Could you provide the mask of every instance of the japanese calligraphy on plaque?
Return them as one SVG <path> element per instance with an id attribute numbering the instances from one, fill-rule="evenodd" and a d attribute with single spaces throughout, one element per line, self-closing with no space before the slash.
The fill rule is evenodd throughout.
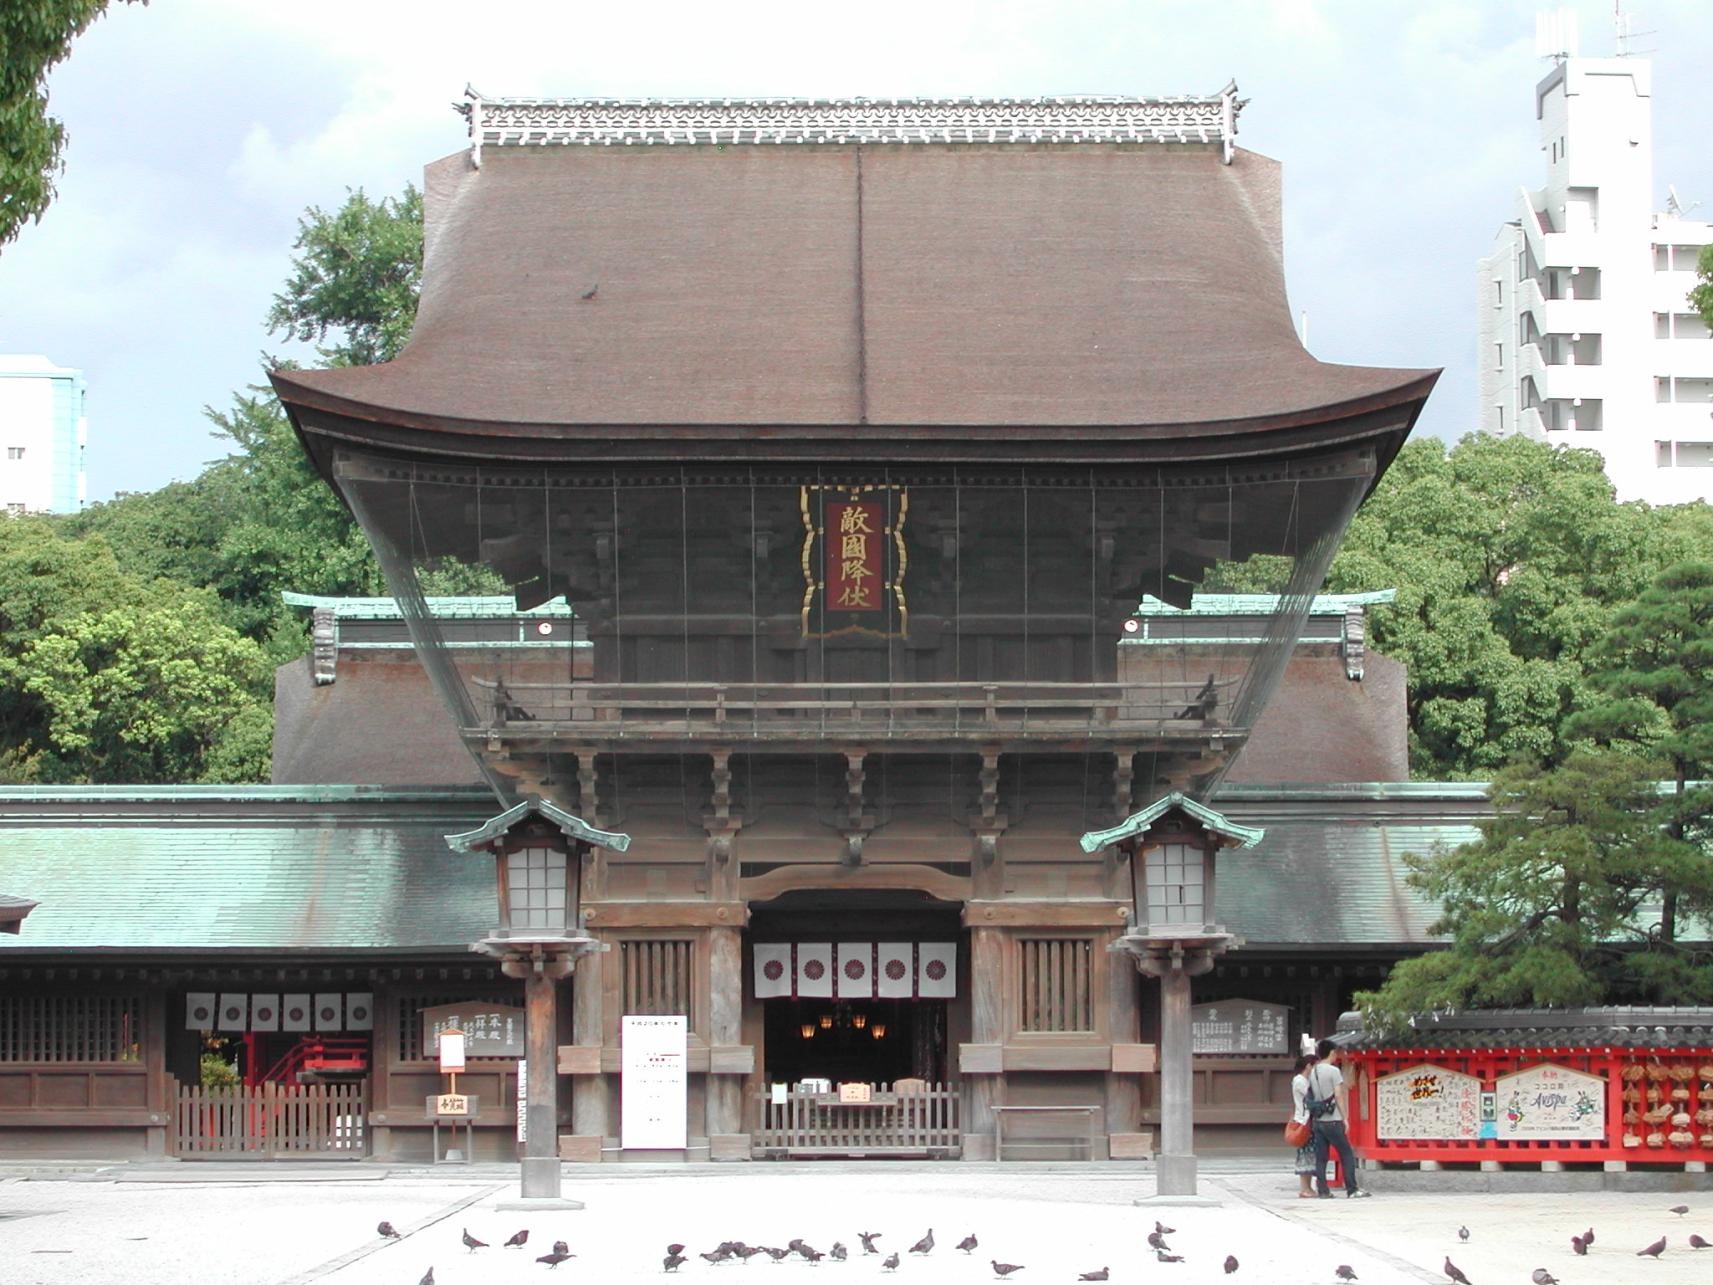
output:
<path id="1" fill-rule="evenodd" d="M 1481 1106 L 1481 1080 L 1440 1066 L 1422 1064 L 1376 1079 L 1377 1135 L 1380 1139 L 1419 1140 L 1475 1139 L 1479 1134 Z"/>
<path id="2" fill-rule="evenodd" d="M 1192 1052 L 1198 1054 L 1283 1054 L 1289 1051 L 1287 1037 L 1288 1013 L 1285 1006 L 1244 999 L 1231 999 L 1191 1006 Z"/>
<path id="3" fill-rule="evenodd" d="M 1495 1083 L 1497 1137 L 1504 1139 L 1603 1139 L 1605 1135 L 1606 1080 L 1554 1064 L 1540 1064 L 1512 1074 L 1498 1077 Z"/>
<path id="4" fill-rule="evenodd" d="M 885 485 L 833 486 L 809 485 L 801 488 L 801 509 L 804 526 L 802 626 L 805 637 L 857 632 L 902 638 L 908 633 L 908 611 L 903 584 L 907 561 L 903 532 L 909 499 L 905 487 Z"/>
<path id="5" fill-rule="evenodd" d="M 464 1002 L 422 1009 L 423 1057 L 437 1057 L 440 1031 L 459 1030 L 463 1032 L 466 1054 L 473 1057 L 522 1057 L 524 1053 L 524 1016 L 523 1009 L 479 1001 Z"/>

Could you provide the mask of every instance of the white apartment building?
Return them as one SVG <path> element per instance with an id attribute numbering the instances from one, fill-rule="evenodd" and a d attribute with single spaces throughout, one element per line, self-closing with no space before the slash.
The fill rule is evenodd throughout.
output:
<path id="1" fill-rule="evenodd" d="M 1636 57 L 1602 58 L 1562 57 L 1536 88 L 1536 112 L 1548 173 L 1544 188 L 1518 191 L 1520 219 L 1501 227 L 1494 252 L 1479 263 L 1477 370 L 1481 429 L 1499 435 L 1521 432 L 1545 441 L 1600 450 L 1619 497 L 1666 505 L 1713 497 L 1713 339 L 1687 301 L 1701 248 L 1713 241 L 1713 224 L 1682 218 L 1674 195 L 1665 214 L 1653 211 L 1650 64 Z"/>
<path id="2" fill-rule="evenodd" d="M 41 355 L 0 355 L 0 513 L 69 512 L 82 508 L 86 498 L 84 457 L 86 444 L 85 383 L 82 371 L 59 367 Z"/>

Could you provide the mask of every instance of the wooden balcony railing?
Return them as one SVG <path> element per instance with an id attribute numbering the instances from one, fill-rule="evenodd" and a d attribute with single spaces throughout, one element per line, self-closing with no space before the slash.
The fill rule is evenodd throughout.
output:
<path id="1" fill-rule="evenodd" d="M 1238 678 L 1110 683 L 1036 682 L 615 683 L 591 681 L 542 682 L 476 677 L 472 680 L 484 699 L 486 720 L 471 735 L 638 737 L 794 738 L 819 735 L 893 739 L 934 739 L 948 736 L 1181 734 L 1192 739 L 1211 730 L 1230 735 L 1238 731 L 1223 719 Z"/>

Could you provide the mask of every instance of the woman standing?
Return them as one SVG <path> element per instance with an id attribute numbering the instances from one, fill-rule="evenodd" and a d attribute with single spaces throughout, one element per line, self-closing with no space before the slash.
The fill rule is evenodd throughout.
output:
<path id="1" fill-rule="evenodd" d="M 1311 1132 L 1303 1144 L 1297 1148 L 1295 1153 L 1294 1170 L 1299 1179 L 1299 1198 L 1310 1199 L 1316 1198 L 1313 1183 L 1316 1166 L 1312 1126 L 1305 1102 L 1308 1085 L 1308 1072 L 1318 1059 L 1312 1054 L 1303 1054 L 1296 1060 L 1291 1088 L 1294 1108 L 1292 1119 L 1297 1123 L 1310 1126 Z"/>

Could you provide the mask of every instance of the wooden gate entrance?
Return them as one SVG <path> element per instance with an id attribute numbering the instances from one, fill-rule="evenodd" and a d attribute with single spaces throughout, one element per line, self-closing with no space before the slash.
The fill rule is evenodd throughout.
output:
<path id="1" fill-rule="evenodd" d="M 842 1101 L 839 1094 L 791 1087 L 776 1097 L 770 1091 L 760 1097 L 760 1123 L 752 1137 L 752 1155 L 756 1158 L 907 1156 L 956 1157 L 961 1153 L 958 1085 L 913 1083 L 874 1086 L 869 1100 L 858 1103 Z"/>
<path id="2" fill-rule="evenodd" d="M 269 1083 L 253 1087 L 206 1088 L 199 1086 L 180 1086 L 173 1115 L 172 1151 L 182 1159 L 248 1156 L 262 1158 L 306 1157 L 359 1159 L 367 1153 L 367 1080 L 350 1084 L 285 1085 Z"/>

